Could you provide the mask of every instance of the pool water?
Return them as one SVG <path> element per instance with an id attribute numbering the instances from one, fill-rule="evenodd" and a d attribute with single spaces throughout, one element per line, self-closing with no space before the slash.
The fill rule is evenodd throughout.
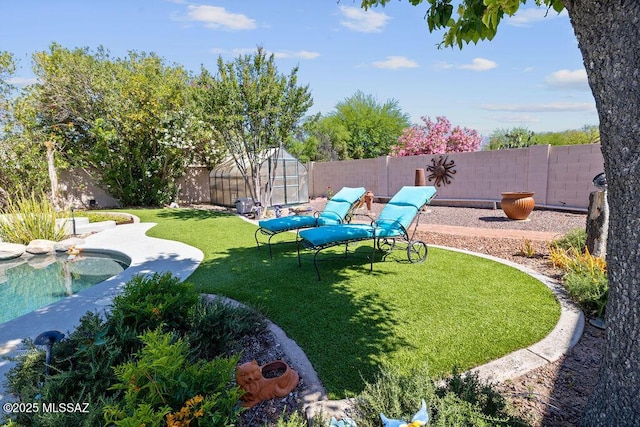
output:
<path id="1" fill-rule="evenodd" d="M 76 255 L 43 255 L 26 258 L 23 257 L 8 261 L 0 261 L 0 323 L 19 317 L 88 288 L 122 272 L 128 267 L 130 262 L 127 257 L 121 254 L 93 251 L 86 251 Z"/>

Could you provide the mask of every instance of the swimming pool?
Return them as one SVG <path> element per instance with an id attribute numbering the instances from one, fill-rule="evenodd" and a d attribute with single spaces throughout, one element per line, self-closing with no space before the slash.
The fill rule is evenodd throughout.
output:
<path id="1" fill-rule="evenodd" d="M 0 261 L 0 323 L 13 319 L 43 307 L 84 290 L 120 273 L 130 266 L 131 261 L 126 255 L 112 251 L 83 251 L 75 255 L 64 254 L 26 257 L 17 258 L 10 261 Z"/>

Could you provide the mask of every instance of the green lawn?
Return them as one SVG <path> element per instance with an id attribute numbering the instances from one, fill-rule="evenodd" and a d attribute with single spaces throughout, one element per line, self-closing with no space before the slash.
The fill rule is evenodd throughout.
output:
<path id="1" fill-rule="evenodd" d="M 303 348 L 332 398 L 352 396 L 361 391 L 365 380 L 370 381 L 383 360 L 408 369 L 426 363 L 434 376 L 447 375 L 455 365 L 464 370 L 495 359 L 540 340 L 550 332 L 559 318 L 560 308 L 551 291 L 538 281 L 515 269 L 489 260 L 455 252 L 430 247 L 428 259 L 422 264 L 407 264 L 405 252 L 398 252 L 386 260 L 374 263 L 374 272 L 369 272 L 368 260 L 352 258 L 321 262 L 322 281 L 317 281 L 310 251 L 304 254 L 302 268 L 297 265 L 295 244 L 278 246 L 271 261 L 266 247 L 257 250 L 253 237 L 256 227 L 232 215 L 194 210 L 132 210 L 144 222 L 158 222 L 149 232 L 150 236 L 181 241 L 199 248 L 205 253 L 204 261 L 189 279 L 201 292 L 225 295 L 257 308 L 278 325 Z M 361 249 L 370 250 L 370 242 Z"/>

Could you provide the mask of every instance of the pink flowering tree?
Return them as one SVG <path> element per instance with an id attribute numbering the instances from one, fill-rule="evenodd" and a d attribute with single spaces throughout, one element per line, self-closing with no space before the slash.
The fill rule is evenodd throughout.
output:
<path id="1" fill-rule="evenodd" d="M 476 151 L 479 147 L 482 141 L 481 137 L 476 130 L 461 127 L 457 126 L 453 128 L 449 120 L 445 117 L 439 116 L 434 124 L 429 117 L 420 117 L 425 125 L 414 125 L 404 130 L 402 134 L 398 139 L 397 145 L 391 147 L 390 155 L 395 156 L 406 156 L 432 154 Z"/>

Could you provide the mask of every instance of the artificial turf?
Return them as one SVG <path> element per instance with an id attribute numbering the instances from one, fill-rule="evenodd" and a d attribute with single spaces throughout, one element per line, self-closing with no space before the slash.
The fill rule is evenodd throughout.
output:
<path id="1" fill-rule="evenodd" d="M 383 361 L 408 369 L 426 363 L 434 377 L 449 374 L 453 367 L 465 370 L 495 359 L 540 340 L 552 330 L 559 318 L 560 308 L 552 293 L 544 284 L 514 268 L 481 257 L 430 247 L 428 259 L 419 265 L 406 262 L 406 253 L 398 251 L 384 260 L 377 259 L 372 273 L 367 259 L 355 257 L 331 259 L 320 263 L 322 281 L 317 280 L 310 252 L 303 253 L 302 266 L 298 267 L 295 244 L 275 245 L 271 260 L 266 247 L 256 248 L 254 237 L 256 226 L 233 215 L 202 210 L 133 210 L 143 221 L 159 223 L 147 233 L 153 237 L 176 240 L 198 247 L 205 255 L 202 263 L 189 279 L 201 292 L 225 295 L 258 309 L 279 326 L 300 345 L 312 363 L 332 399 L 356 395 L 361 391 L 365 381 L 371 381 Z M 363 243 L 354 255 L 371 253 L 371 243 Z M 292 235 L 281 235 L 279 239 L 292 239 Z"/>

